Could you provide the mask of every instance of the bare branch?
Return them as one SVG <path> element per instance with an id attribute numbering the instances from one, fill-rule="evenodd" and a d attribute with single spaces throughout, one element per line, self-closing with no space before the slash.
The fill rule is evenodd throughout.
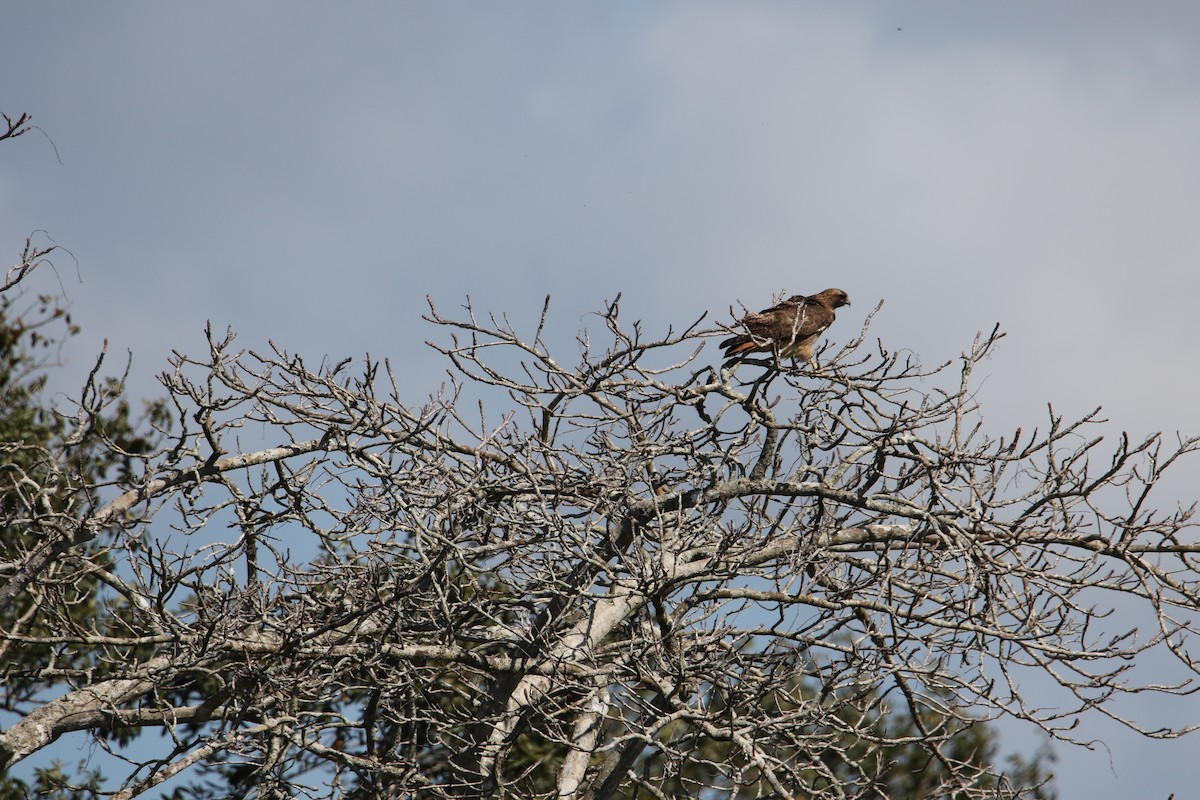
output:
<path id="1" fill-rule="evenodd" d="M 1063 740 L 1086 738 L 1083 722 L 1098 712 L 1157 738 L 1185 733 L 1121 715 L 1121 699 L 1138 693 L 1187 694 L 1197 687 L 1193 637 L 1200 598 L 1194 507 L 1163 508 L 1154 488 L 1200 446 L 1194 437 L 1101 437 L 1098 411 L 1070 422 L 1050 409 L 1047 424 L 994 439 L 984 429 L 971 379 L 1004 334 L 981 334 L 958 362 L 931 369 L 861 333 L 811 373 L 746 361 L 733 372 L 707 360 L 707 342 L 724 331 L 695 323 L 657 335 L 622 319 L 619 297 L 595 315 L 567 357 L 548 339 L 549 300 L 524 335 L 510 320 L 465 306 L 459 319 L 428 306 L 450 377 L 440 392 L 414 404 L 405 374 L 371 358 L 312 367 L 274 344 L 264 353 L 235 350 L 233 334 L 209 331 L 206 354 L 176 357 L 162 380 L 175 415 L 161 449 L 144 455 L 106 445 L 134 465 L 119 481 L 88 481 L 63 466 L 81 441 L 104 440 L 103 411 L 120 394 L 93 374 L 60 450 L 31 448 L 5 472 L 5 523 L 37 535 L 0 562 L 1 599 L 31 610 L 6 622 L 0 646 L 40 651 L 40 661 L 5 672 L 31 684 L 18 720 L 0 738 L 0 753 L 12 764 L 71 732 L 162 730 L 160 752 L 146 755 L 147 740 L 121 751 L 132 767 L 119 796 L 133 797 L 205 765 L 240 763 L 246 791 L 365 796 L 600 798 L 616 794 L 870 798 L 886 794 L 906 752 L 921 753 L 921 797 L 1012 797 L 1029 788 L 960 745 L 980 721 L 1007 716 Z M 100 611 L 87 618 L 73 612 L 85 596 Z M 84 664 L 64 659 L 64 650 L 86 652 Z M 1029 694 L 1033 677 L 1052 688 Z M 1152 659 L 1153 681 L 1137 667 Z"/>

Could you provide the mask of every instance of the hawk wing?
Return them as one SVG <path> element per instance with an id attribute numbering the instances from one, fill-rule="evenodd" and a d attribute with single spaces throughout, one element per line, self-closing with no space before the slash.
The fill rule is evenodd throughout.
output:
<path id="1" fill-rule="evenodd" d="M 747 315 L 740 323 L 749 333 L 730 337 L 720 343 L 727 357 L 759 351 L 778 349 L 781 356 L 809 360 L 816 340 L 834 321 L 834 311 L 815 299 L 797 294 L 767 309 Z"/>

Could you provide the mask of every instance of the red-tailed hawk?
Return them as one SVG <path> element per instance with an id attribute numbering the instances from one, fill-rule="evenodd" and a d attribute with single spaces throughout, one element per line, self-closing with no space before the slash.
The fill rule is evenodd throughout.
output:
<path id="1" fill-rule="evenodd" d="M 731 337 L 721 342 L 726 357 L 730 357 L 730 363 L 752 352 L 772 351 L 780 358 L 801 359 L 816 368 L 813 352 L 817 339 L 835 320 L 835 309 L 850 304 L 847 293 L 841 289 L 831 288 L 810 296 L 796 295 L 765 310 L 747 315 L 740 322 L 748 333 Z"/>

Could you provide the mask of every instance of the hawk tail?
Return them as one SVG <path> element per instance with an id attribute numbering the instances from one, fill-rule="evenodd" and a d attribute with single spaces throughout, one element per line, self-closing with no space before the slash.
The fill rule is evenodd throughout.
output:
<path id="1" fill-rule="evenodd" d="M 758 346 L 754 340 L 750 337 L 745 335 L 738 335 L 722 341 L 720 345 L 723 350 L 726 357 L 747 353 L 754 350 Z"/>

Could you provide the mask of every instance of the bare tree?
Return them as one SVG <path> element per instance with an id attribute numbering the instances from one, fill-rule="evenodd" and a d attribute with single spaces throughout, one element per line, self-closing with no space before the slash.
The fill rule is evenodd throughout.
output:
<path id="1" fill-rule="evenodd" d="M 37 611 L 6 622 L 0 645 L 38 643 L 51 655 L 39 667 L 6 668 L 6 675 L 41 687 L 9 706 L 21 716 L 0 735 L 0 765 L 11 766 L 67 734 L 89 735 L 129 761 L 117 798 L 134 797 L 195 769 L 218 770 L 253 796 L 470 797 L 703 797 L 872 798 L 888 796 L 901 746 L 924 753 L 922 797 L 1016 797 L 1021 787 L 955 743 L 977 720 L 1011 716 L 1067 740 L 1083 713 L 1098 710 L 1154 737 L 1180 734 L 1118 715 L 1117 702 L 1133 692 L 1192 692 L 1189 635 L 1200 601 L 1192 510 L 1159 511 L 1148 496 L 1167 468 L 1200 445 L 1197 439 L 1100 442 L 1096 412 L 1069 423 L 1052 412 L 1041 431 L 986 435 L 972 397 L 971 374 L 1002 334 L 980 336 L 957 364 L 927 370 L 861 335 L 824 360 L 821 374 L 753 362 L 723 370 L 708 341 L 729 331 L 700 324 L 651 336 L 609 304 L 569 347 L 555 346 L 544 334 L 549 304 L 527 335 L 506 319 L 429 311 L 450 376 L 440 392 L 417 404 L 403 371 L 370 358 L 314 368 L 285 350 L 236 351 L 232 335 L 211 333 L 202 357 L 178 355 L 161 379 L 176 414 L 155 453 L 118 452 L 134 464 L 127 478 L 86 482 L 63 466 L 75 442 L 104 433 L 97 422 L 120 396 L 93 377 L 80 397 L 72 435 L 4 468 L 5 524 L 33 534 L 0 567 L 0 596 Z M 1147 659 L 1169 659 L 1181 680 L 1145 682 L 1133 667 Z M 85 580 L 98 582 L 97 616 L 85 626 L 73 612 Z M 130 744 L 130 733 L 149 727 L 166 735 Z M 86 669 L 66 656 L 88 652 Z"/>

